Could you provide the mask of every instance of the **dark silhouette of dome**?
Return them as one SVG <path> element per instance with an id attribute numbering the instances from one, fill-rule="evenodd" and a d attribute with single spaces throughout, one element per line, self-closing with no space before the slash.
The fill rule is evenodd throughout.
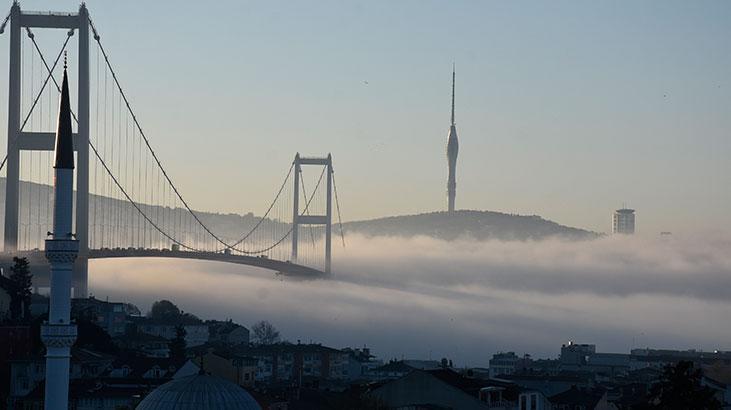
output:
<path id="1" fill-rule="evenodd" d="M 210 409 L 225 410 L 261 410 L 260 406 L 248 392 L 241 387 L 224 379 L 204 374 L 199 374 L 171 380 L 152 391 L 137 407 L 137 410 L 206 410 Z"/>

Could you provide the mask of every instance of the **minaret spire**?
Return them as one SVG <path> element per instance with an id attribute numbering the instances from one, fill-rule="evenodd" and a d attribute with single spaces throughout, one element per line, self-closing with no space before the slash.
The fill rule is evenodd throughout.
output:
<path id="1" fill-rule="evenodd" d="M 455 126 L 455 74 L 456 72 L 455 67 L 455 63 L 453 62 L 452 84 L 452 90 L 451 111 L 451 126 Z"/>
<path id="2" fill-rule="evenodd" d="M 55 149 L 55 168 L 61 168 L 74 169 L 74 155 L 71 112 L 67 71 L 67 63 L 66 56 L 64 56 L 64 71 L 63 75 L 61 97 L 59 111 Z"/>
<path id="3" fill-rule="evenodd" d="M 41 337 L 46 347 L 45 410 L 67 409 L 69 393 L 70 350 L 76 339 L 77 329 L 70 319 L 71 285 L 73 266 L 79 251 L 79 243 L 73 232 L 73 202 L 74 156 L 71 110 L 67 70 L 67 62 L 65 58 L 55 146 L 53 231 L 50 239 L 45 240 L 45 253 L 50 265 L 51 287 L 48 321 L 41 326 Z"/>

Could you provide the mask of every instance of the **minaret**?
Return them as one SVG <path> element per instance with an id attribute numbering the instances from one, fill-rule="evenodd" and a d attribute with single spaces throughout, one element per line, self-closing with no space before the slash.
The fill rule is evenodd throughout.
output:
<path id="1" fill-rule="evenodd" d="M 71 285 L 72 269 L 79 250 L 79 243 L 72 231 L 73 188 L 74 170 L 74 153 L 66 58 L 65 61 L 55 146 L 54 214 L 52 238 L 45 241 L 46 257 L 50 263 L 51 285 L 49 320 L 41 327 L 41 337 L 47 349 L 46 364 L 45 409 L 68 409 L 70 350 L 76 339 L 77 333 L 76 325 L 70 323 Z"/>
<path id="2" fill-rule="evenodd" d="M 448 202 L 448 210 L 450 213 L 455 211 L 456 184 L 456 164 L 458 155 L 459 147 L 455 122 L 455 68 L 453 64 L 452 89 L 451 120 L 451 124 L 448 136 L 447 148 L 448 170 L 448 182 L 447 186 Z"/>

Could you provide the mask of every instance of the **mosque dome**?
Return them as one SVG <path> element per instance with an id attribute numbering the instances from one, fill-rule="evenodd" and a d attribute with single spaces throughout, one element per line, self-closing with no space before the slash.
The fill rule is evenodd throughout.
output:
<path id="1" fill-rule="evenodd" d="M 245 389 L 227 380 L 204 374 L 198 374 L 172 380 L 158 387 L 142 400 L 136 409 L 141 410 L 206 410 L 210 409 L 225 410 L 261 410 L 260 406 Z"/>

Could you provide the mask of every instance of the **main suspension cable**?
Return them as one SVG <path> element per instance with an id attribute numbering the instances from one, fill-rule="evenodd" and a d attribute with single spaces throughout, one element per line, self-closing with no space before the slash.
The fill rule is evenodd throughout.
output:
<path id="1" fill-rule="evenodd" d="M 223 240 L 206 226 L 195 213 L 182 196 L 177 187 L 172 181 L 152 147 L 139 122 L 119 81 L 113 68 L 106 52 L 100 40 L 100 37 L 90 17 L 89 23 L 94 33 L 94 37 L 105 60 L 106 64 L 121 95 L 127 107 L 138 130 L 153 158 L 162 172 L 165 178 L 179 199 L 186 209 L 208 234 L 212 236 L 217 241 L 228 249 L 237 250 Z"/>
<path id="2" fill-rule="evenodd" d="M 189 205 L 171 179 L 151 145 L 139 122 L 121 85 L 112 66 L 107 53 L 102 44 L 97 30 L 91 18 L 89 18 L 89 23 L 92 29 L 94 36 L 108 68 L 116 85 L 137 129 L 160 170 L 177 197 L 186 209 L 200 226 L 213 238 L 227 249 L 244 253 L 251 253 L 235 247 L 250 236 L 253 231 L 249 232 L 240 240 L 233 245 L 226 242 L 216 234 L 205 224 L 202 221 Z M 266 214 L 260 221 L 261 223 L 266 218 Z M 274 201 L 270 208 L 274 206 Z"/>

